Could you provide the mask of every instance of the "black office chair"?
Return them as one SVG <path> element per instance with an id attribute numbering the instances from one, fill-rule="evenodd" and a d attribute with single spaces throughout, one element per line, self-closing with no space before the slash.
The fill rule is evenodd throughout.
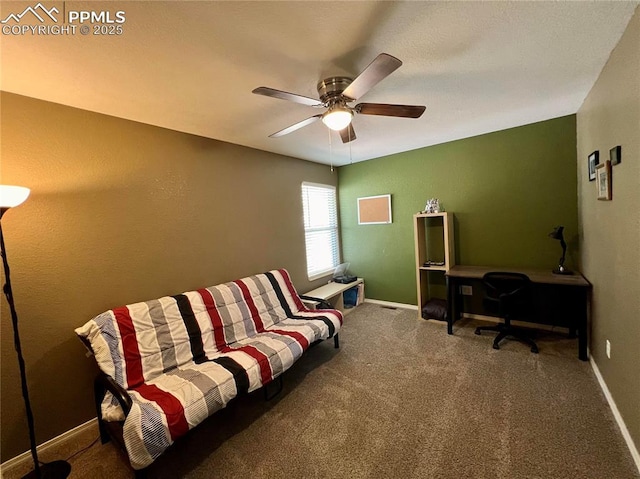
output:
<path id="1" fill-rule="evenodd" d="M 485 295 L 483 299 L 483 304 L 487 311 L 505 319 L 504 323 L 494 326 L 476 327 L 475 334 L 480 335 L 482 331 L 495 331 L 499 333 L 494 340 L 493 349 L 499 349 L 499 343 L 508 336 L 515 338 L 529 345 L 533 353 L 539 353 L 537 345 L 522 329 L 511 327 L 511 321 L 512 317 L 525 313 L 532 308 L 531 293 L 531 281 L 525 274 L 508 272 L 489 272 L 482 277 L 485 288 Z"/>

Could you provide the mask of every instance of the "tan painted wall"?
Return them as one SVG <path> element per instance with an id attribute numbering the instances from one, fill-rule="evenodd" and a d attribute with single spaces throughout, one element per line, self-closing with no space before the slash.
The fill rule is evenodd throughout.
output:
<path id="1" fill-rule="evenodd" d="M 637 9 L 624 34 L 577 114 L 579 220 L 582 232 L 580 245 L 582 269 L 589 280 L 593 283 L 592 334 L 590 345 L 592 357 L 596 362 L 637 447 L 640 447 L 640 120 L 640 10 Z M 587 157 L 593 150 L 599 150 L 601 162 L 609 158 L 609 149 L 617 145 L 622 145 L 622 162 L 612 168 L 613 201 L 597 201 L 595 182 L 588 182 Z M 606 359 L 605 340 L 611 340 L 611 359 Z"/>
<path id="2" fill-rule="evenodd" d="M 10 94 L 1 93 L 1 183 L 28 186 L 33 191 L 26 203 L 8 212 L 2 220 L 28 371 L 29 386 L 36 422 L 38 444 L 95 417 L 91 398 L 94 367 L 72 330 L 108 308 L 211 285 L 282 266 L 288 269 L 301 292 L 319 284 L 307 282 L 300 186 L 302 180 L 336 185 L 337 176 L 326 166 Z M 2 462 L 28 449 L 24 410 L 19 391 L 19 377 L 6 301 L 2 298 L 1 363 L 1 436 Z"/>

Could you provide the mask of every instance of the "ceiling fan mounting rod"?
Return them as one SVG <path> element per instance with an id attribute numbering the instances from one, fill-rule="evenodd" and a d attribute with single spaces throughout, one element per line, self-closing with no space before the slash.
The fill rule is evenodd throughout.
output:
<path id="1" fill-rule="evenodd" d="M 317 87 L 318 93 L 321 101 L 327 104 L 333 99 L 341 97 L 344 90 L 352 83 L 353 79 L 346 77 L 330 77 L 318 82 Z"/>
<path id="2" fill-rule="evenodd" d="M 343 97 L 337 96 L 333 96 L 335 97 L 328 98 L 325 103 L 325 107 L 331 110 L 337 107 L 340 108 L 346 108 L 352 110 L 352 108 L 347 105 L 345 100 Z"/>

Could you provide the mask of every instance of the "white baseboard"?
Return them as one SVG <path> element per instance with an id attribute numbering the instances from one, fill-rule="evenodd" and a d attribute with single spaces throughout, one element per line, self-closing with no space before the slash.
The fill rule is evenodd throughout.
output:
<path id="1" fill-rule="evenodd" d="M 603 392 L 627 445 L 638 470 L 640 473 L 640 454 L 631 436 L 621 415 L 609 390 L 592 356 L 590 354 L 589 359 L 590 363 L 600 386 Z"/>
<path id="2" fill-rule="evenodd" d="M 515 320 L 511 322 L 515 326 L 552 331 L 568 334 L 570 329 L 562 327 L 521 321 Z M 382 306 L 406 309 L 418 311 L 418 305 L 399 303 L 365 298 L 364 302 Z M 463 318 L 468 319 L 475 319 L 490 322 L 499 323 L 504 321 L 500 318 L 477 314 L 463 313 Z M 438 323 L 446 324 L 446 322 L 438 321 Z"/>
<path id="3" fill-rule="evenodd" d="M 91 428 L 95 428 L 97 432 L 97 418 L 94 418 L 64 433 L 45 442 L 37 447 L 38 454 L 45 453 L 50 449 L 55 447 L 61 443 L 67 441 Z M 13 469 L 20 466 L 25 462 L 32 463 L 31 451 L 27 451 L 1 464 L 0 465 L 0 471 L 3 473 L 8 473 Z"/>
<path id="4" fill-rule="evenodd" d="M 380 300 L 365 298 L 364 302 L 368 303 L 375 304 L 382 306 L 398 308 L 413 310 L 418 310 L 417 305 L 408 304 L 392 302 Z"/>

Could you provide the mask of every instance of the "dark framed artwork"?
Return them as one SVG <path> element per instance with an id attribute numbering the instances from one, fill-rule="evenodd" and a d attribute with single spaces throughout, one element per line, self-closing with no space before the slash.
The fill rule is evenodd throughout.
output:
<path id="1" fill-rule="evenodd" d="M 593 152 L 588 156 L 588 175 L 589 181 L 594 181 L 596 178 L 596 168 L 599 164 L 599 151 L 597 150 Z"/>
<path id="2" fill-rule="evenodd" d="M 610 156 L 611 166 L 616 165 L 620 163 L 621 161 L 621 146 L 619 145 L 610 149 Z"/>
<path id="3" fill-rule="evenodd" d="M 597 188 L 597 200 L 611 200 L 612 198 L 611 164 L 612 163 L 608 160 L 596 168 L 596 172 L 597 180 L 596 184 Z"/>

